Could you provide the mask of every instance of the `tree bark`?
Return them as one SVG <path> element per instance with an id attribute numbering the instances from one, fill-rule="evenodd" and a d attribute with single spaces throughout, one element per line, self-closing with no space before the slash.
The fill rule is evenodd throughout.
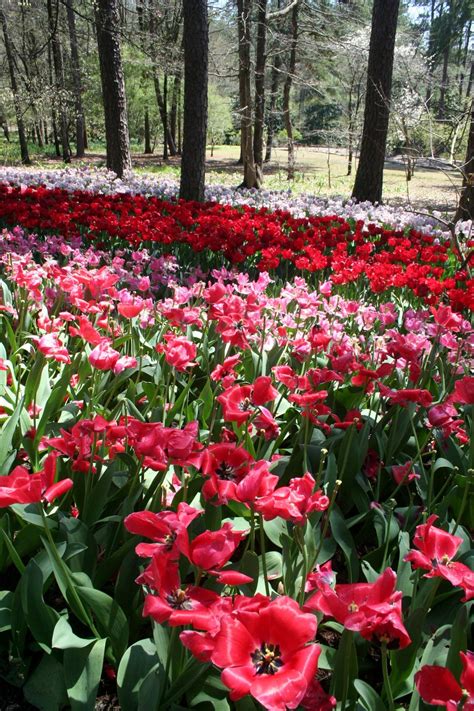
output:
<path id="1" fill-rule="evenodd" d="M 56 116 L 56 111 L 54 106 L 54 102 L 52 102 L 51 113 L 52 142 L 54 143 L 55 149 L 55 153 L 56 157 L 60 157 L 61 155 L 60 145 L 58 136 Z M 48 76 L 50 87 L 53 88 L 53 72 L 51 50 L 50 44 L 48 42 Z"/>
<path id="2" fill-rule="evenodd" d="M 443 62 L 442 75 L 440 87 L 440 96 L 438 110 L 438 114 L 437 118 L 441 120 L 445 118 L 446 110 L 446 92 L 447 94 L 449 80 L 448 75 L 448 71 L 450 52 L 450 46 L 448 42 L 443 52 Z"/>
<path id="3" fill-rule="evenodd" d="M 267 26 L 266 22 L 267 0 L 257 0 L 257 35 L 255 69 L 255 107 L 254 128 L 253 145 L 255 166 L 258 174 L 258 180 L 262 183 L 263 175 L 263 148 L 265 105 L 265 74 L 266 52 L 266 36 Z"/>
<path id="4" fill-rule="evenodd" d="M 456 213 L 456 220 L 463 220 L 474 219 L 474 100 L 472 100 L 471 107 L 471 115 L 469 136 L 465 163 L 463 167 L 463 175 L 464 175 L 462 192 L 458 209 Z"/>
<path id="5" fill-rule="evenodd" d="M 177 113 L 177 151 L 178 155 L 182 155 L 182 125 L 183 121 L 182 120 L 181 95 L 181 84 L 179 89 L 180 94 L 178 102 Z"/>
<path id="6" fill-rule="evenodd" d="M 165 72 L 163 82 L 163 115 L 162 113 L 163 129 L 164 139 L 163 143 L 164 147 L 163 154 L 163 159 L 167 161 L 169 153 L 171 153 L 171 149 L 168 154 L 168 143 L 171 137 L 170 132 L 168 121 L 168 77 Z"/>
<path id="7" fill-rule="evenodd" d="M 22 164 L 29 165 L 31 161 L 29 156 L 25 128 L 22 115 L 15 72 L 15 63 L 13 53 L 13 47 L 11 42 L 7 20 L 4 10 L 0 7 L 0 20 L 2 27 L 5 49 L 10 77 L 10 81 L 14 104 L 18 133 Z M 7 131 L 3 130 L 8 140 L 8 126 Z"/>
<path id="8" fill-rule="evenodd" d="M 58 25 L 59 1 L 53 13 L 52 0 L 47 0 L 47 7 L 49 26 L 51 37 L 51 45 L 55 79 L 55 84 L 56 90 L 60 98 L 59 121 L 59 129 L 62 157 L 64 162 L 69 163 L 71 158 L 68 136 L 68 125 L 67 116 L 64 104 L 64 97 L 60 95 L 63 94 L 65 89 L 62 50 L 58 30 Z"/>
<path id="9" fill-rule="evenodd" d="M 208 95 L 208 57 L 209 37 L 207 0 L 183 0 L 184 18 L 183 42 L 184 46 L 184 133 L 180 188 L 180 197 L 184 199 L 203 201 L 204 197 L 207 121 Z"/>
<path id="10" fill-rule="evenodd" d="M 157 67 L 154 67 L 153 78 L 156 98 L 163 129 L 163 156 L 164 160 L 167 160 L 169 154 L 176 155 L 176 149 L 171 134 L 168 122 L 167 109 L 164 97 L 164 93 L 161 92 L 159 76 Z"/>
<path id="11" fill-rule="evenodd" d="M 100 70 L 105 120 L 107 167 L 121 177 L 131 166 L 125 87 L 119 38 L 119 13 L 118 0 L 96 0 L 95 14 Z"/>
<path id="12" fill-rule="evenodd" d="M 67 0 L 66 4 L 69 34 L 71 57 L 71 69 L 74 89 L 75 101 L 76 145 L 76 158 L 84 158 L 85 150 L 84 140 L 85 130 L 84 112 L 82 102 L 82 81 L 78 47 L 75 18 L 74 5 L 74 0 Z"/>
<path id="13" fill-rule="evenodd" d="M 284 86 L 283 97 L 283 113 L 285 126 L 287 134 L 288 160 L 287 179 L 290 180 L 294 179 L 295 173 L 295 157 L 294 148 L 293 129 L 290 110 L 290 99 L 292 82 L 296 67 L 296 58 L 298 31 L 298 21 L 299 5 L 297 4 L 292 8 L 291 21 L 291 34 L 290 55 L 287 73 Z"/>
<path id="14" fill-rule="evenodd" d="M 264 162 L 268 162 L 271 160 L 275 127 L 276 122 L 275 117 L 276 104 L 279 82 L 279 71 L 281 63 L 279 52 L 274 57 L 271 75 L 270 102 L 267 118 L 267 138 Z"/>
<path id="15" fill-rule="evenodd" d="M 41 124 L 39 121 L 35 121 L 35 128 L 38 145 L 38 146 L 42 148 L 44 146 L 44 142 L 41 128 Z"/>
<path id="16" fill-rule="evenodd" d="M 359 201 L 379 202 L 382 198 L 383 174 L 390 109 L 389 105 L 391 93 L 395 40 L 400 0 L 374 0 L 371 35 L 369 51 L 367 87 L 364 117 L 364 124 L 359 162 L 352 197 Z"/>
<path id="17" fill-rule="evenodd" d="M 261 184 L 254 158 L 253 139 L 252 116 L 251 86 L 250 27 L 252 0 L 237 0 L 239 43 L 239 87 L 241 122 L 241 147 L 244 175 L 241 187 L 250 188 L 259 188 Z"/>
<path id="18" fill-rule="evenodd" d="M 149 115 L 149 111 L 147 106 L 145 107 L 144 118 L 144 154 L 152 154 L 153 152 L 151 144 L 150 126 Z"/>
<path id="19" fill-rule="evenodd" d="M 177 118 L 178 104 L 180 93 L 180 87 L 181 79 L 180 75 L 175 75 L 173 82 L 172 97 L 171 102 L 170 117 L 169 122 L 171 138 L 177 152 Z"/>

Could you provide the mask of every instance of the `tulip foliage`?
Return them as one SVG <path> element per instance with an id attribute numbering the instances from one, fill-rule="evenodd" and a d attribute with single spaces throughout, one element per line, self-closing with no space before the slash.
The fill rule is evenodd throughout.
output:
<path id="1" fill-rule="evenodd" d="M 420 711 L 441 706 L 453 711 L 474 709 L 472 638 L 474 487 L 472 278 L 468 244 L 418 232 L 357 223 L 337 216 L 295 218 L 288 212 L 207 204 L 202 206 L 153 198 L 4 185 L 0 217 L 5 226 L 0 245 L 0 675 L 37 709 L 94 710 L 98 696 L 112 699 L 125 711 L 173 709 L 356 711 Z"/>

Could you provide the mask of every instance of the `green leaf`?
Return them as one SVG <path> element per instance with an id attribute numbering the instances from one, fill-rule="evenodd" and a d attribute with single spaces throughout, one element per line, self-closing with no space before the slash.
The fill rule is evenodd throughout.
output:
<path id="1" fill-rule="evenodd" d="M 192 378 L 190 378 L 180 393 L 176 400 L 176 401 L 166 416 L 166 421 L 165 423 L 168 427 L 172 424 L 174 417 L 181 409 L 185 400 L 187 397 L 192 385 Z"/>
<path id="2" fill-rule="evenodd" d="M 468 649 L 468 640 L 467 638 L 469 626 L 467 606 L 463 605 L 459 609 L 451 629 L 451 641 L 447 659 L 446 665 L 453 673 L 459 679 L 462 669 L 462 664 L 459 652 Z"/>
<path id="3" fill-rule="evenodd" d="M 11 629 L 11 615 L 14 597 L 13 592 L 9 591 L 0 591 L 0 633 Z"/>
<path id="4" fill-rule="evenodd" d="M 85 624 L 89 624 L 89 622 L 71 590 L 72 585 L 74 585 L 71 572 L 66 563 L 63 556 L 58 555 L 58 550 L 53 548 L 47 539 L 42 537 L 41 540 L 49 558 L 56 581 L 61 592 L 65 600 L 66 600 L 76 616 Z"/>
<path id="5" fill-rule="evenodd" d="M 281 553 L 274 551 L 266 552 L 265 557 L 268 579 L 273 580 L 281 578 L 283 573 L 283 561 Z M 260 571 L 260 575 L 263 575 L 262 556 L 259 556 Z"/>
<path id="6" fill-rule="evenodd" d="M 212 411 L 213 406 L 214 402 L 214 395 L 212 387 L 210 383 L 210 379 L 208 378 L 204 387 L 199 395 L 198 399 L 202 401 L 201 417 L 202 417 L 204 423 L 207 423 Z"/>
<path id="7" fill-rule="evenodd" d="M 38 527 L 44 528 L 43 517 L 36 511 L 39 511 L 39 507 L 35 504 L 15 504 L 10 506 L 10 508 L 20 520 Z M 49 529 L 55 529 L 57 525 L 54 521 L 47 519 L 46 523 Z"/>
<path id="8" fill-rule="evenodd" d="M 347 527 L 344 519 L 338 507 L 334 506 L 330 516 L 330 522 L 332 534 L 335 539 L 342 550 L 348 564 L 350 581 L 358 579 L 359 573 L 359 558 L 354 541 Z"/>
<path id="9" fill-rule="evenodd" d="M 63 371 L 61 377 L 51 392 L 45 405 L 40 418 L 37 424 L 37 429 L 34 442 L 37 446 L 44 433 L 47 425 L 51 418 L 57 422 L 59 411 L 64 402 L 65 396 L 70 383 L 71 371 L 70 367 L 66 366 Z"/>
<path id="10" fill-rule="evenodd" d="M 101 678 L 106 644 L 106 640 L 102 639 L 82 649 L 77 647 L 66 649 L 64 653 L 64 673 L 67 692 L 71 707 L 71 711 L 95 711 L 97 690 Z"/>
<path id="11" fill-rule="evenodd" d="M 352 691 L 353 681 L 357 676 L 358 672 L 357 655 L 354 642 L 354 633 L 344 628 L 339 644 L 335 659 L 331 691 L 341 703 L 343 709 L 347 699 L 353 696 Z"/>
<path id="12" fill-rule="evenodd" d="M 413 586 L 411 567 L 410 563 L 404 560 L 406 555 L 410 549 L 410 538 L 409 533 L 405 531 L 400 531 L 398 539 L 399 561 L 397 571 L 397 589 L 401 590 L 404 596 L 412 596 Z"/>
<path id="13" fill-rule="evenodd" d="M 0 472 L 5 473 L 6 463 L 9 458 L 12 451 L 12 442 L 23 408 L 24 402 L 24 398 L 22 398 L 4 425 L 0 433 Z"/>
<path id="14" fill-rule="evenodd" d="M 121 659 L 117 674 L 117 684 L 119 701 L 122 708 L 131 711 L 137 711 L 138 707 L 140 687 L 151 670 L 161 666 L 156 651 L 155 643 L 150 639 L 143 639 L 128 648 Z"/>
<path id="15" fill-rule="evenodd" d="M 263 525 L 265 533 L 271 542 L 279 548 L 282 548 L 281 536 L 288 533 L 288 529 L 286 521 L 278 517 L 270 521 L 264 521 Z"/>
<path id="16" fill-rule="evenodd" d="M 446 666 L 447 649 L 449 644 L 446 633 L 450 626 L 444 626 L 435 632 L 425 645 L 422 657 L 417 666 L 416 671 L 426 665 L 431 665 Z M 413 692 L 408 711 L 419 711 L 419 702 L 420 698 L 418 693 L 414 688 L 413 678 L 415 669 L 409 677 L 404 689 L 405 693 Z M 397 692 L 393 691 L 395 695 L 402 695 Z M 393 663 L 393 654 L 391 662 Z"/>
<path id="17" fill-rule="evenodd" d="M 64 671 L 62 666 L 54 656 L 43 656 L 38 666 L 29 678 L 23 688 L 24 695 L 27 701 L 28 701 L 41 711 L 59 711 L 67 702 L 67 693 L 64 678 Z"/>
<path id="18" fill-rule="evenodd" d="M 43 574 L 39 566 L 33 558 L 29 562 L 23 574 L 19 584 L 21 603 L 26 622 L 33 636 L 42 649 L 47 653 L 51 653 L 53 632 L 59 618 L 59 614 L 45 603 L 43 597 Z"/>
<path id="19" fill-rule="evenodd" d="M 160 706 L 158 706 L 161 694 L 161 690 L 164 682 L 164 673 L 162 668 L 158 665 L 151 669 L 141 684 L 138 693 L 138 704 L 137 711 L 160 711 Z"/>
<path id="20" fill-rule="evenodd" d="M 105 637 L 109 638 L 114 654 L 116 661 L 120 660 L 127 647 L 129 628 L 127 619 L 123 611 L 114 599 L 103 592 L 92 588 L 78 586 L 76 590 L 82 600 L 89 607 L 90 611 L 96 620 L 99 633 Z"/>
<path id="21" fill-rule="evenodd" d="M 356 679 L 354 682 L 354 686 L 359 696 L 359 699 L 364 707 L 368 711 L 386 711 L 386 707 L 379 696 L 372 687 L 362 680 Z"/>
<path id="22" fill-rule="evenodd" d="M 168 632 L 166 627 L 155 622 L 153 624 L 153 638 L 155 645 L 155 650 L 160 662 L 165 669 L 166 667 L 168 658 L 170 643 Z"/>
<path id="23" fill-rule="evenodd" d="M 322 644 L 320 644 L 321 652 L 320 656 L 318 660 L 318 669 L 327 670 L 332 671 L 334 668 L 337 651 L 335 648 Z"/>
<path id="24" fill-rule="evenodd" d="M 7 548 L 11 560 L 17 569 L 20 575 L 24 573 L 25 567 L 13 543 L 8 535 L 0 525 L 0 533 Z"/>
<path id="25" fill-rule="evenodd" d="M 55 626 L 52 639 L 52 647 L 54 648 L 66 650 L 67 649 L 80 649 L 91 646 L 96 640 L 94 639 L 86 639 L 79 637 L 74 633 L 65 616 L 61 616 Z"/>
<path id="26" fill-rule="evenodd" d="M 391 652 L 390 658 L 391 666 L 390 682 L 394 696 L 397 696 L 403 688 L 405 682 L 410 679 L 416 661 L 422 638 L 422 630 L 426 614 L 423 609 L 415 609 L 413 613 L 405 620 L 405 626 L 413 643 L 401 650 Z"/>
<path id="27" fill-rule="evenodd" d="M 241 572 L 253 578 L 253 582 L 243 586 L 246 595 L 254 595 L 258 585 L 260 572 L 259 563 L 259 558 L 255 552 L 247 550 L 240 561 L 240 572 Z"/>
<path id="28" fill-rule="evenodd" d="M 45 361 L 44 357 L 38 350 L 34 363 L 28 375 L 25 386 L 24 393 L 25 405 L 28 406 L 34 401 L 42 409 L 47 401 L 51 392 L 49 372 L 48 365 Z"/>

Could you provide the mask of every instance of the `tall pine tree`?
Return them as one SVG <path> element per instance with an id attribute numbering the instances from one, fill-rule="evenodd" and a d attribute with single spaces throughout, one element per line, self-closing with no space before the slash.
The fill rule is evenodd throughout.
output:
<path id="1" fill-rule="evenodd" d="M 383 174 L 389 120 L 395 41 L 400 0 L 374 0 L 371 34 L 369 52 L 367 86 L 363 132 L 359 162 L 352 197 L 359 201 L 379 202 L 382 198 Z"/>
<path id="2" fill-rule="evenodd" d="M 208 91 L 208 52 L 209 38 L 207 0 L 184 0 L 183 8 L 184 26 L 183 32 L 184 56 L 184 123 L 183 152 L 181 169 L 180 198 L 200 201 L 204 200 L 205 160 L 207 125 Z"/>

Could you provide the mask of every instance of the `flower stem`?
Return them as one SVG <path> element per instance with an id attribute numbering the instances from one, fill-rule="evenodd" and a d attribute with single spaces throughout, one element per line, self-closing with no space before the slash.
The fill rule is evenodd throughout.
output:
<path id="1" fill-rule="evenodd" d="M 263 524 L 263 518 L 261 514 L 259 514 L 259 527 L 260 543 L 262 566 L 263 576 L 264 578 L 265 592 L 267 596 L 270 596 L 270 587 L 268 579 L 268 574 L 266 562 L 265 536 Z"/>
<path id="2" fill-rule="evenodd" d="M 395 709 L 394 700 L 390 681 L 389 677 L 388 666 L 388 654 L 387 645 L 384 641 L 382 644 L 382 666 L 384 685 L 385 692 L 387 699 L 388 707 L 389 711 L 394 711 Z"/>
<path id="3" fill-rule="evenodd" d="M 456 524 L 452 532 L 452 536 L 455 534 L 460 524 L 465 508 L 468 499 L 468 495 L 470 488 L 471 481 L 474 475 L 474 469 L 468 469 L 467 475 L 467 480 L 466 484 L 464 488 L 463 496 L 461 504 L 458 515 L 456 520 Z"/>

